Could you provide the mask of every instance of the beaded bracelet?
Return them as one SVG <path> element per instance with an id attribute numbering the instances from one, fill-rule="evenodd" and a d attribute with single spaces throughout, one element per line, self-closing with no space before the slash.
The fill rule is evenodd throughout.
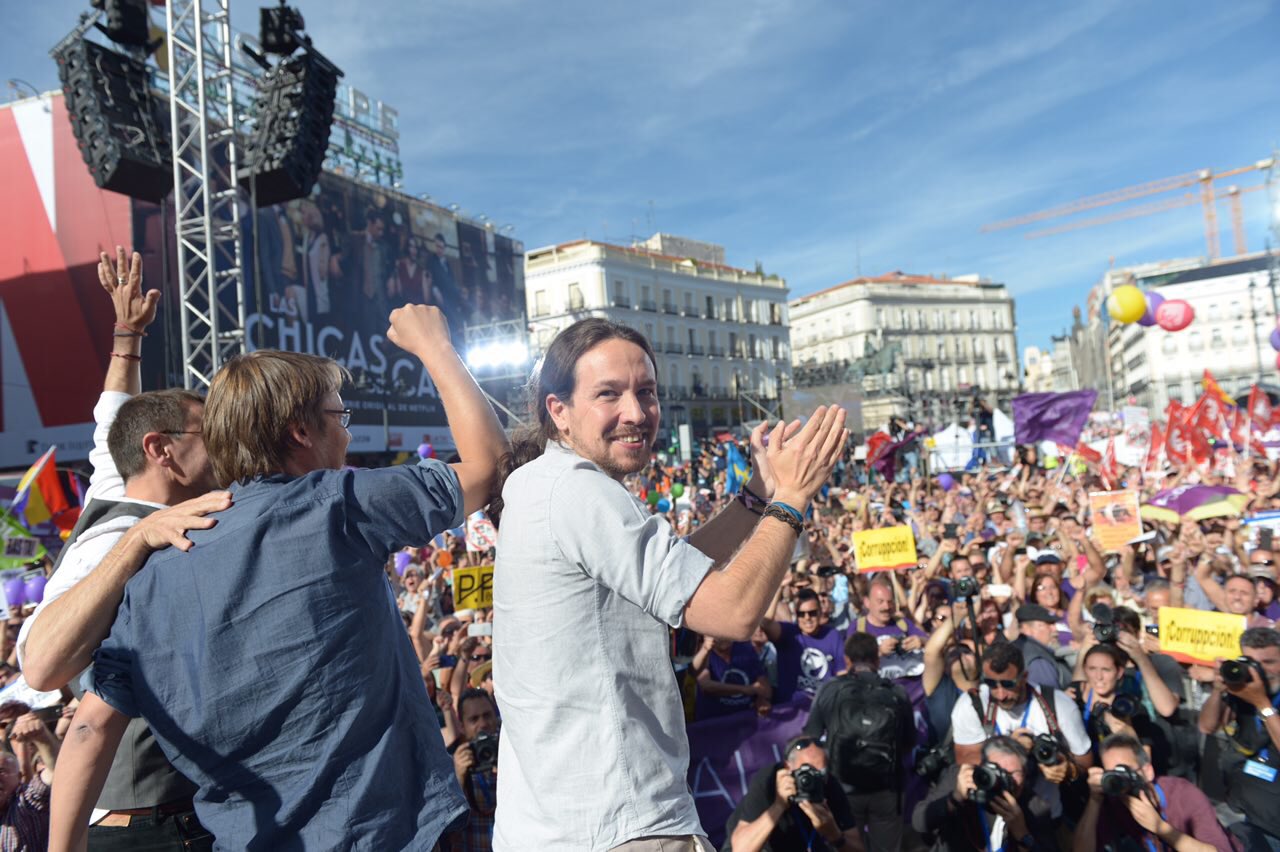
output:
<path id="1" fill-rule="evenodd" d="M 785 504 L 770 503 L 762 513 L 764 517 L 770 517 L 783 522 L 789 526 L 799 537 L 803 532 L 803 524 L 794 517 L 788 509 L 781 507 Z"/>
<path id="2" fill-rule="evenodd" d="M 792 516 L 797 523 L 802 525 L 804 522 L 804 515 L 797 509 L 781 501 L 775 501 L 770 505 L 776 505 Z"/>

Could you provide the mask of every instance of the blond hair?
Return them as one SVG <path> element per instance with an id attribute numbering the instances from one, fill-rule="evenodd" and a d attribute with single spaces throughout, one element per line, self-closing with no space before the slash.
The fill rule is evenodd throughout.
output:
<path id="1" fill-rule="evenodd" d="M 206 447 L 215 477 L 222 487 L 284 470 L 290 444 L 290 429 L 298 424 L 321 431 L 324 426 L 320 409 L 326 396 L 339 390 L 347 374 L 334 360 L 312 355 L 275 350 L 258 350 L 231 359 L 214 376 L 206 402 L 203 430 Z"/>

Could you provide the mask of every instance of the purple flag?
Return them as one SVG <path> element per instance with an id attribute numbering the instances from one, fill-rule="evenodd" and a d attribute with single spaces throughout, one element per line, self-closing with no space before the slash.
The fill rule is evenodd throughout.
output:
<path id="1" fill-rule="evenodd" d="M 1041 441 L 1048 441 L 1071 447 L 1076 446 L 1098 394 L 1094 389 L 1061 393 L 1046 392 L 1023 394 L 1013 399 L 1012 405 L 1015 428 L 1015 441 L 1019 444 L 1029 444 Z"/>

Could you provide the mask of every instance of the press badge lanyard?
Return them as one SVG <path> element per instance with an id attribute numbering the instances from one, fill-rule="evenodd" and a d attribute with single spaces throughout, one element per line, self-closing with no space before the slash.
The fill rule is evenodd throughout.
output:
<path id="1" fill-rule="evenodd" d="M 979 806 L 977 810 L 985 848 L 988 852 L 992 852 L 990 832 L 990 828 L 986 816 L 986 811 L 985 806 Z M 1005 826 L 1004 839 L 999 848 L 998 852 L 1005 852 L 1009 830 L 1007 822 Z"/>
<path id="2" fill-rule="evenodd" d="M 994 699 L 989 696 L 991 703 L 991 724 L 996 736 L 1002 735 L 998 721 L 998 711 Z M 1025 728 L 1028 720 L 1031 707 L 1035 697 L 1028 695 L 1028 702 L 1018 727 Z"/>
<path id="3" fill-rule="evenodd" d="M 1094 692 L 1091 687 L 1088 693 L 1086 707 L 1083 716 L 1083 722 L 1088 723 L 1091 716 L 1094 694 Z"/>
<path id="4" fill-rule="evenodd" d="M 1268 737 L 1268 744 L 1256 753 L 1255 758 L 1246 761 L 1244 771 L 1247 775 L 1269 782 L 1274 782 L 1280 770 L 1267 764 L 1270 757 L 1270 736 L 1261 717 L 1255 715 L 1254 720 L 1259 732 Z M 1272 706 L 1280 710 L 1280 693 L 1270 699 Z"/>
<path id="5" fill-rule="evenodd" d="M 1159 815 L 1162 820 L 1168 807 L 1166 795 L 1158 783 L 1153 782 L 1153 786 L 1157 794 L 1159 801 Z M 1144 838 L 1144 844 L 1150 852 L 1158 852 L 1163 844 L 1157 845 L 1148 833 Z"/>

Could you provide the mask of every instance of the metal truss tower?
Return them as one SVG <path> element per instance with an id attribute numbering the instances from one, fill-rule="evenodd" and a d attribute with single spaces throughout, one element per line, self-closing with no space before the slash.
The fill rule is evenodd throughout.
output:
<path id="1" fill-rule="evenodd" d="M 244 351 L 245 297 L 243 254 L 236 178 L 238 165 L 229 0 L 168 0 L 165 5 L 168 36 L 168 62 L 177 257 L 184 387 L 191 389 L 207 388 L 223 361 Z"/>

